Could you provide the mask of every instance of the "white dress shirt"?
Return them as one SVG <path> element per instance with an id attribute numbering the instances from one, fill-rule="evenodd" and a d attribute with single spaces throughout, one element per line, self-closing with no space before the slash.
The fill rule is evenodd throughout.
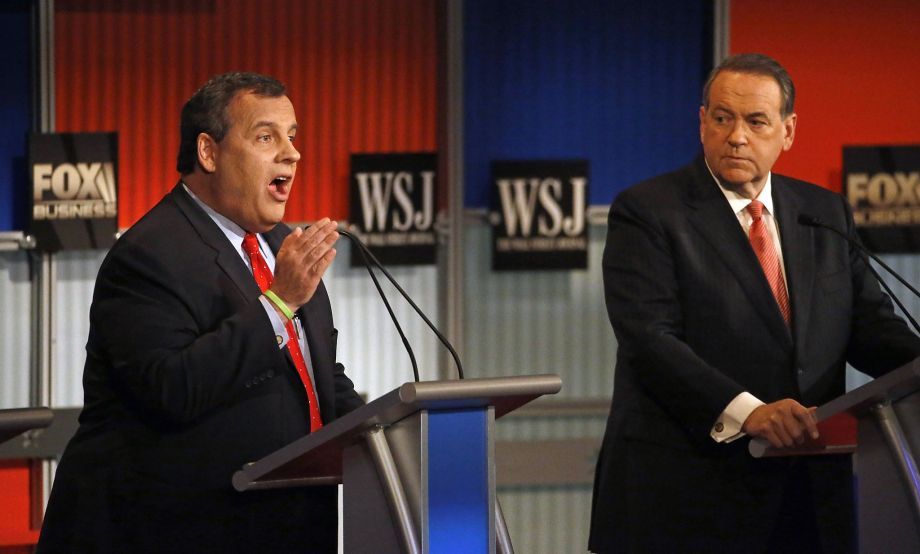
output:
<path id="1" fill-rule="evenodd" d="M 710 436 L 717 442 L 731 442 L 745 435 L 741 430 L 743 424 L 753 411 L 765 403 L 746 391 L 736 396 L 726 407 L 711 428 Z M 778 225 L 774 215 L 774 209 L 772 195 L 772 174 L 768 173 L 765 184 L 756 199 L 760 201 L 764 206 L 762 217 L 768 232 L 772 239 L 778 257 L 782 275 L 788 291 L 788 284 L 785 270 Z M 736 192 L 725 188 L 713 174 L 714 179 L 723 193 L 736 216 L 745 234 L 748 235 L 753 218 L 747 209 L 752 200 L 742 196 Z"/>

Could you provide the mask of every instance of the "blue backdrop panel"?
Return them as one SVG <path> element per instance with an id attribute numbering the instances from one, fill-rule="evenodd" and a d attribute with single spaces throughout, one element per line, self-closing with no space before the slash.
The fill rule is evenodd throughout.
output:
<path id="1" fill-rule="evenodd" d="M 618 191 L 634 183 L 689 162 L 699 150 L 697 113 L 703 81 L 712 64 L 712 9 L 710 1 L 690 0 L 623 1 L 549 0 L 466 0 L 464 4 L 464 88 L 465 206 L 472 208 L 488 207 L 491 159 L 584 158 L 590 160 L 590 205 L 607 205 Z"/>
<path id="2" fill-rule="evenodd" d="M 489 503 L 488 433 L 488 412 L 485 408 L 476 410 L 435 411 L 429 412 L 428 449 L 428 535 L 431 554 L 461 554 L 489 552 L 489 524 L 493 508 Z"/>
<path id="3" fill-rule="evenodd" d="M 26 150 L 27 136 L 31 122 L 30 72 L 31 68 L 30 7 L 32 3 L 27 0 L 11 0 L 0 3 L 0 49 L 4 60 L 0 85 L 0 165 L 0 231 L 23 229 L 27 198 Z"/>

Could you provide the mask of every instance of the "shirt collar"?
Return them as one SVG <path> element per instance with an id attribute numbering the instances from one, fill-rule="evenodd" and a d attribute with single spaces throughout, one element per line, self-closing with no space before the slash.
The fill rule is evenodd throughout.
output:
<path id="1" fill-rule="evenodd" d="M 243 242 L 246 232 L 243 228 L 225 216 L 217 212 L 198 197 L 194 193 L 185 183 L 180 181 L 184 189 L 190 196 L 205 212 L 220 229 L 232 244 L 235 250 L 239 253 L 246 259 L 242 247 Z M 260 245 L 260 250 L 264 253 L 266 249 L 263 238 L 258 234 L 256 234 Z"/>

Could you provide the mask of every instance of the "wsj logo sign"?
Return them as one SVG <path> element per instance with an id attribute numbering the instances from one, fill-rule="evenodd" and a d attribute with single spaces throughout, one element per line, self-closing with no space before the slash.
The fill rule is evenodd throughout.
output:
<path id="1" fill-rule="evenodd" d="M 31 169 L 31 222 L 28 231 L 35 236 L 38 248 L 49 251 L 68 249 L 103 249 L 113 245 L 117 228 L 117 162 L 118 140 L 116 133 L 65 133 L 61 134 L 34 134 L 29 136 L 29 165 Z"/>
<path id="2" fill-rule="evenodd" d="M 583 269 L 587 267 L 587 229 L 586 220 L 588 173 L 587 161 L 575 160 L 571 161 L 497 161 L 492 164 L 493 187 L 493 208 L 490 219 L 493 229 L 493 268 L 499 270 L 530 269 Z"/>
<path id="3" fill-rule="evenodd" d="M 385 231 L 389 229 L 402 232 L 413 230 L 422 231 L 430 231 L 433 220 L 434 171 L 423 171 L 418 174 L 420 182 L 417 182 L 413 173 L 405 171 L 395 172 L 361 172 L 356 174 L 361 204 L 362 228 L 367 232 Z M 412 199 L 417 188 L 421 191 L 421 206 L 416 206 Z"/>
<path id="4" fill-rule="evenodd" d="M 434 227 L 436 219 L 435 200 L 437 196 L 436 181 L 437 156 L 433 153 L 410 153 L 406 154 L 353 154 L 351 158 L 352 174 L 350 219 L 357 228 L 358 233 L 380 260 L 389 265 L 435 264 L 437 239 Z M 352 257 L 353 266 L 359 262 L 354 251 Z"/>
<path id="5" fill-rule="evenodd" d="M 117 216 L 117 196 L 115 182 L 114 164 L 110 162 L 66 164 L 57 165 L 42 163 L 33 165 L 33 220 L 56 219 L 72 219 L 113 218 Z"/>
<path id="6" fill-rule="evenodd" d="M 563 182 L 557 178 L 501 179 L 497 181 L 506 237 L 530 238 L 536 234 L 545 237 L 578 237 L 583 233 L 585 226 L 585 193 L 587 177 L 574 177 L 569 180 L 573 204 L 573 214 L 564 215 L 561 204 L 563 192 Z M 541 213 L 537 216 L 538 206 Z M 511 245 L 506 238 L 505 243 Z"/>
<path id="7" fill-rule="evenodd" d="M 920 252 L 920 146 L 873 146 L 869 147 L 844 147 L 843 191 L 852 208 L 855 223 L 861 237 L 868 247 L 879 252 Z"/>

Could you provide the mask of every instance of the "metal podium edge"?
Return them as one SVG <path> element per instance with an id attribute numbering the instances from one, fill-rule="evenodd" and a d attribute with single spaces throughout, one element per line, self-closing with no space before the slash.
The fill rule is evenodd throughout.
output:
<path id="1" fill-rule="evenodd" d="M 335 456 L 343 447 L 360 439 L 365 432 L 373 428 L 392 424 L 422 409 L 459 409 L 494 405 L 496 419 L 540 396 L 558 392 L 562 387 L 561 377 L 553 374 L 540 375 L 406 383 L 369 403 L 324 426 L 319 432 L 302 437 L 257 461 L 248 464 L 233 474 L 232 483 L 237 492 L 279 486 L 341 483 L 341 460 Z M 272 486 L 268 481 L 277 481 Z"/>

